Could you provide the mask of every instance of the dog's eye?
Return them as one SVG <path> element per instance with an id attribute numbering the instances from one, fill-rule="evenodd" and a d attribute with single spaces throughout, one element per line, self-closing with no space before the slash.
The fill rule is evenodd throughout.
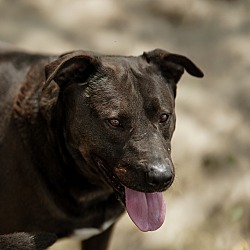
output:
<path id="1" fill-rule="evenodd" d="M 169 119 L 170 115 L 165 113 L 163 113 L 162 115 L 161 113 L 160 119 L 160 123 L 166 123 Z"/>
<path id="2" fill-rule="evenodd" d="M 121 122 L 117 119 L 108 119 L 109 124 L 114 127 L 122 127 L 122 126 Z"/>

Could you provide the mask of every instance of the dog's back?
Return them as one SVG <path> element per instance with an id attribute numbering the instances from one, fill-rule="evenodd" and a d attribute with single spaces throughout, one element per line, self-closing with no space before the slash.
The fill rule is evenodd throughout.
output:
<path id="1" fill-rule="evenodd" d="M 38 56 L 16 51 L 9 49 L 5 50 L 4 48 L 0 47 L 0 117 L 1 121 L 0 126 L 0 143 L 1 143 L 4 135 L 4 131 L 10 119 L 12 112 L 14 99 L 19 91 L 22 84 L 24 82 L 28 72 L 32 66 L 34 64 L 38 61 L 41 60 L 42 56 Z"/>
<path id="2" fill-rule="evenodd" d="M 1 222 L 0 233 L 12 232 L 16 224 L 21 225 L 20 221 L 28 205 L 27 201 L 29 194 L 30 183 L 29 179 L 35 178 L 35 173 L 32 172 L 32 169 L 28 168 L 31 160 L 27 155 L 24 148 L 22 134 L 19 130 L 22 130 L 22 124 L 17 122 L 19 113 L 25 111 L 21 108 L 18 107 L 20 101 L 26 102 L 29 97 L 26 93 L 22 95 L 22 89 L 25 85 L 26 78 L 29 77 L 29 73 L 34 65 L 44 57 L 36 56 L 17 51 L 7 50 L 4 52 L 0 50 L 0 122 L 0 177 L 1 175 L 0 188 L 1 205 L 0 208 L 0 220 Z M 43 73 L 36 72 L 38 75 Z"/>
<path id="3" fill-rule="evenodd" d="M 13 119 L 13 111 L 17 97 L 28 73 L 34 64 L 45 57 L 42 56 L 38 56 L 25 53 L 12 48 L 12 46 L 1 42 L 0 45 L 0 125 L 0 172 L 1 179 L 0 184 L 0 195 L 1 199 L 0 214 L 1 227 L 0 228 L 0 239 L 0 249 L 22 250 L 27 249 L 33 250 L 36 249 L 44 249 L 55 242 L 56 238 L 55 234 L 41 233 L 36 234 L 18 233 L 5 234 L 7 231 L 12 232 L 13 231 L 10 225 L 14 223 L 11 220 L 18 222 L 20 218 L 18 216 L 20 209 L 23 206 L 25 197 L 22 196 L 22 192 L 18 193 L 20 185 L 26 187 L 20 180 L 18 172 L 24 170 L 26 161 L 22 151 L 23 151 L 22 142 L 15 123 Z M 11 166 L 17 166 L 11 163 L 11 161 L 20 162 L 20 170 Z M 14 230 L 18 232 L 18 227 Z"/>

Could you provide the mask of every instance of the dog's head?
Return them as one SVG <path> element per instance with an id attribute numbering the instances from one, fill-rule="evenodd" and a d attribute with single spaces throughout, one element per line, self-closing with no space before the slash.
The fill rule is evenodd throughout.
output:
<path id="1" fill-rule="evenodd" d="M 70 150 L 79 153 L 86 164 L 79 164 L 79 168 L 87 175 L 99 175 L 99 182 L 103 178 L 118 193 L 125 204 L 130 217 L 142 231 L 155 230 L 163 223 L 165 206 L 163 201 L 161 192 L 165 191 L 172 183 L 174 179 L 174 168 L 171 158 L 171 140 L 175 127 L 175 100 L 177 83 L 185 70 L 193 76 L 202 77 L 203 73 L 188 58 L 158 49 L 136 57 L 105 56 L 89 52 L 79 51 L 66 54 L 50 64 L 46 67 L 46 74 L 47 80 L 45 87 L 53 80 L 60 86 L 61 100 L 64 111 L 63 126 L 65 139 Z"/>

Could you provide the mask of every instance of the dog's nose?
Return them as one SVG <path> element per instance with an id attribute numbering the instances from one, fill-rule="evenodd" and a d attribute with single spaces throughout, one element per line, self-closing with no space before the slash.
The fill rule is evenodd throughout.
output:
<path id="1" fill-rule="evenodd" d="M 151 169 L 147 174 L 147 182 L 156 192 L 165 190 L 171 185 L 173 181 L 174 175 L 170 169 L 169 167 L 162 166 L 152 167 Z"/>

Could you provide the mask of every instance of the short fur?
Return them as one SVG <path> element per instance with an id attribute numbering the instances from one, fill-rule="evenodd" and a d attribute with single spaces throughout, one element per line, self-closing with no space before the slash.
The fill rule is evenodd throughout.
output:
<path id="1" fill-rule="evenodd" d="M 174 168 L 171 158 L 171 140 L 175 125 L 175 107 L 176 85 L 185 69 L 191 75 L 202 77 L 203 73 L 186 57 L 158 49 L 145 53 L 138 57 L 108 56 L 86 51 L 75 51 L 60 56 L 50 55 L 38 55 L 12 50 L 2 50 L 0 57 L 0 220 L 0 249 L 43 249 L 53 243 L 55 239 L 72 235 L 76 229 L 95 228 L 99 234 L 83 241 L 84 249 L 106 250 L 112 225 L 123 212 L 125 202 L 124 186 L 142 192 L 163 192 L 172 184 L 174 177 Z M 32 237 L 28 234 L 14 232 L 32 232 Z M 166 118 L 163 122 L 161 117 Z"/>

